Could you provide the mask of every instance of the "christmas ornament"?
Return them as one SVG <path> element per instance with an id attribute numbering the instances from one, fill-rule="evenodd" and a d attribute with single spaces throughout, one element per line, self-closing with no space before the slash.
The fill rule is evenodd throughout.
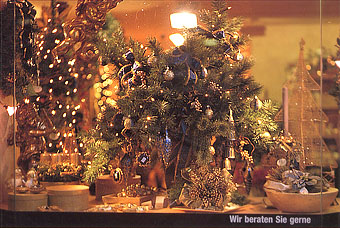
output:
<path id="1" fill-rule="evenodd" d="M 192 208 L 208 209 L 219 210 L 223 210 L 224 206 L 230 201 L 230 196 L 232 192 L 236 191 L 236 186 L 232 181 L 231 175 L 225 177 L 225 173 L 221 169 L 217 168 L 197 167 L 193 167 L 187 174 L 189 180 L 189 184 L 184 185 L 179 200 L 185 205 Z"/>
<path id="2" fill-rule="evenodd" d="M 235 159 L 235 150 L 233 144 L 229 145 L 228 144 L 227 150 L 227 154 L 229 159 Z"/>
<path id="3" fill-rule="evenodd" d="M 207 76 L 207 72 L 204 70 L 200 60 L 197 58 L 191 57 L 190 54 L 183 51 L 183 48 L 176 48 L 172 53 L 170 60 L 170 64 L 171 63 L 175 65 L 185 64 L 187 73 L 184 79 L 184 85 L 186 85 L 190 82 L 196 84 L 199 78 L 203 79 Z"/>
<path id="4" fill-rule="evenodd" d="M 136 160 L 139 166 L 142 167 L 146 167 L 150 164 L 151 160 L 150 155 L 148 152 L 139 152 L 136 156 Z"/>
<path id="5" fill-rule="evenodd" d="M 233 141 L 237 140 L 236 139 L 235 123 L 234 122 L 232 110 L 230 109 L 229 117 L 228 122 L 230 126 L 230 130 L 228 134 L 228 140 Z"/>
<path id="6" fill-rule="evenodd" d="M 117 194 L 118 197 L 137 197 L 151 195 L 155 194 L 157 192 L 157 188 L 153 187 L 149 187 L 144 185 L 136 184 L 135 184 L 127 186 L 124 190 L 123 188 L 120 193 Z"/>
<path id="7" fill-rule="evenodd" d="M 123 177 L 123 171 L 119 168 L 115 168 L 117 169 L 112 170 L 110 174 L 110 177 L 111 175 L 113 179 L 116 184 L 121 184 L 124 178 Z"/>
<path id="8" fill-rule="evenodd" d="M 150 67 L 151 66 L 155 65 L 158 61 L 158 57 L 154 55 L 152 55 L 148 58 L 147 63 Z"/>
<path id="9" fill-rule="evenodd" d="M 193 109 L 194 109 L 199 112 L 202 112 L 202 106 L 197 97 L 196 97 L 194 101 L 192 103 L 191 101 L 190 108 Z"/>
<path id="10" fill-rule="evenodd" d="M 212 146 L 210 146 L 209 148 L 209 152 L 213 157 L 215 154 L 215 148 Z"/>
<path id="11" fill-rule="evenodd" d="M 175 75 L 174 76 L 174 72 L 169 69 L 169 67 L 168 66 L 166 70 L 164 73 L 163 72 L 164 78 L 166 81 L 170 81 L 173 80 Z"/>
<path id="12" fill-rule="evenodd" d="M 66 22 L 64 26 L 65 33 L 65 39 L 56 46 L 52 51 L 53 56 L 55 61 L 54 65 L 58 64 L 58 60 L 66 59 L 66 55 L 72 47 L 74 47 L 77 43 L 81 43 L 81 47 L 77 53 L 78 56 L 84 60 L 89 61 L 94 58 L 98 58 L 98 53 L 93 45 L 88 42 L 96 31 L 97 31 L 104 25 L 106 13 L 118 5 L 122 0 L 89 1 L 85 0 L 78 0 L 76 8 L 76 17 L 70 21 Z"/>
<path id="13" fill-rule="evenodd" d="M 253 110 L 256 111 L 260 110 L 261 109 L 263 105 L 261 100 L 256 96 L 255 96 L 253 100 L 252 100 L 250 104 Z"/>
<path id="14" fill-rule="evenodd" d="M 229 158 L 225 158 L 224 165 L 225 169 L 229 170 L 228 171 L 232 170 L 231 162 L 230 162 Z"/>
<path id="15" fill-rule="evenodd" d="M 280 166 L 286 166 L 287 162 L 286 159 L 282 158 L 282 159 L 277 160 L 277 165 Z"/>
<path id="16" fill-rule="evenodd" d="M 207 105 L 207 107 L 205 113 L 208 118 L 208 119 L 212 119 L 214 113 L 210 106 L 211 105 Z"/>
<path id="17" fill-rule="evenodd" d="M 165 138 L 162 140 L 161 147 L 159 151 L 159 156 L 160 158 L 163 162 L 164 166 L 167 167 L 169 163 L 170 159 L 171 150 L 172 144 L 171 139 L 169 137 L 167 128 L 166 127 L 165 134 Z"/>
<path id="18" fill-rule="evenodd" d="M 240 49 L 236 56 L 236 59 L 239 61 L 243 60 L 244 58 L 240 51 Z"/>

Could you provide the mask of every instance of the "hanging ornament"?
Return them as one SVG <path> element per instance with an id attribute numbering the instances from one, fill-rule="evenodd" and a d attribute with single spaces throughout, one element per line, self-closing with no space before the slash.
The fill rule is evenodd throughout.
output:
<path id="1" fill-rule="evenodd" d="M 241 54 L 240 49 L 236 56 L 236 58 L 239 62 L 240 61 L 244 59 L 244 56 Z"/>
<path id="2" fill-rule="evenodd" d="M 197 111 L 202 112 L 202 106 L 197 97 L 196 97 L 194 101 L 190 104 L 190 108 L 193 109 L 195 109 Z"/>
<path id="3" fill-rule="evenodd" d="M 161 148 L 159 151 L 159 155 L 162 160 L 166 168 L 168 165 L 170 160 L 171 148 L 172 144 L 171 140 L 168 135 L 168 131 L 166 128 L 165 133 L 165 138 L 163 140 Z"/>
<path id="4" fill-rule="evenodd" d="M 235 159 L 235 150 L 233 144 L 232 144 L 228 146 L 227 149 L 227 154 L 229 159 Z"/>
<path id="5" fill-rule="evenodd" d="M 255 96 L 253 100 L 252 100 L 250 104 L 252 109 L 255 111 L 257 111 L 261 109 L 263 105 L 261 100 L 256 96 Z"/>
<path id="6" fill-rule="evenodd" d="M 230 112 L 228 122 L 230 126 L 230 130 L 228 134 L 228 140 L 233 141 L 237 140 L 236 139 L 235 123 L 234 122 L 232 110 L 230 108 Z"/>
<path id="7" fill-rule="evenodd" d="M 205 113 L 208 118 L 208 119 L 212 119 L 214 113 L 210 106 L 211 105 L 207 105 L 207 107 Z"/>
<path id="8" fill-rule="evenodd" d="M 229 170 L 227 171 L 232 170 L 231 163 L 229 159 L 230 158 L 225 158 L 224 165 L 225 169 Z"/>
<path id="9" fill-rule="evenodd" d="M 168 66 L 166 70 L 164 73 L 163 72 L 164 78 L 166 81 L 170 81 L 173 80 L 175 75 L 174 76 L 174 72 L 169 69 L 169 67 Z"/>
<path id="10" fill-rule="evenodd" d="M 142 167 L 146 167 L 150 164 L 151 160 L 150 155 L 148 152 L 139 152 L 136 156 L 136 160 L 139 166 Z"/>
<path id="11" fill-rule="evenodd" d="M 117 169 L 112 170 L 110 174 L 110 177 L 111 175 L 113 179 L 116 184 L 121 184 L 124 178 L 123 177 L 123 171 L 119 168 L 115 168 Z"/>
<path id="12" fill-rule="evenodd" d="M 184 51 L 180 48 L 176 48 L 173 52 L 170 59 L 170 63 L 174 65 L 178 65 L 185 64 L 187 69 L 187 73 L 184 79 L 184 85 L 190 84 L 188 82 L 196 84 L 199 78 L 203 79 L 207 76 L 207 72 L 204 70 L 200 60 L 197 58 L 191 57 L 190 54 Z"/>
<path id="13" fill-rule="evenodd" d="M 133 164 L 132 158 L 130 157 L 129 153 L 126 153 L 121 160 L 120 163 L 125 175 L 126 175 L 130 174 L 132 170 Z"/>
<path id="14" fill-rule="evenodd" d="M 209 148 L 209 152 L 213 157 L 215 154 L 215 148 L 212 146 L 210 146 Z"/>
<path id="15" fill-rule="evenodd" d="M 277 159 L 277 164 L 279 167 L 283 167 L 286 166 L 287 162 L 287 160 L 283 158 L 282 158 L 278 160 Z"/>
<path id="16" fill-rule="evenodd" d="M 251 169 L 252 171 L 251 167 L 248 167 L 247 170 L 247 172 L 244 180 L 246 188 L 246 191 L 249 196 L 251 190 L 252 184 L 252 180 Z"/>
<path id="17" fill-rule="evenodd" d="M 147 63 L 150 67 L 151 66 L 155 65 L 158 61 L 158 57 L 154 55 L 152 55 L 147 59 Z"/>
<path id="18" fill-rule="evenodd" d="M 125 118 L 124 123 L 124 129 L 123 127 L 121 134 L 126 138 L 128 139 L 132 136 L 129 133 L 131 129 L 132 125 L 132 119 L 130 118 L 130 114 L 129 116 Z"/>

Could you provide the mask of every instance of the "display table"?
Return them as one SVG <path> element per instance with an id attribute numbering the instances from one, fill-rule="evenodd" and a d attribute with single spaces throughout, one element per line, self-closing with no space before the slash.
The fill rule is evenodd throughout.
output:
<path id="1" fill-rule="evenodd" d="M 263 197 L 251 198 L 251 203 L 229 212 L 224 213 L 218 212 L 211 212 L 181 208 L 167 208 L 151 210 L 145 213 L 118 213 L 102 212 L 98 213 L 84 212 L 21 212 L 8 211 L 5 204 L 1 204 L 0 219 L 2 227 L 8 226 L 13 227 L 27 226 L 34 227 L 61 227 L 65 226 L 86 227 L 153 227 L 157 226 L 168 227 L 266 227 L 334 227 L 338 228 L 340 225 L 340 205 L 333 205 L 327 210 L 320 213 L 283 213 L 274 208 L 267 208 L 263 201 Z M 103 203 L 104 202 L 95 200 L 95 196 L 90 196 L 89 206 L 92 207 Z M 267 218 L 273 218 L 273 223 L 265 223 Z M 264 219 L 262 223 L 253 219 Z M 243 221 L 238 222 L 237 218 Z M 244 223 L 247 218 L 248 223 Z M 310 223 L 300 223 L 306 221 Z M 276 222 L 283 222 L 279 224 Z M 266 203 L 270 201 L 266 200 Z M 291 221 L 293 225 L 290 225 Z"/>

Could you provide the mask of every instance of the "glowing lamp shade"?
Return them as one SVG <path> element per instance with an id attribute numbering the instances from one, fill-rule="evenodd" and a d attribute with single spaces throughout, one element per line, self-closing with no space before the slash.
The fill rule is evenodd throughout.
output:
<path id="1" fill-rule="evenodd" d="M 174 45 L 178 47 L 179 46 L 183 45 L 184 41 L 185 41 L 184 37 L 180 34 L 178 33 L 174 33 L 176 34 L 171 34 L 169 37 L 169 38 L 173 43 Z"/>
<path id="2" fill-rule="evenodd" d="M 336 60 L 335 63 L 338 68 L 340 68 L 340 60 Z"/>
<path id="3" fill-rule="evenodd" d="M 174 28 L 182 29 L 183 28 L 193 28 L 197 27 L 197 18 L 195 14 L 183 12 L 184 13 L 174 13 L 170 15 L 171 27 Z"/>
<path id="4" fill-rule="evenodd" d="M 17 107 L 13 107 L 9 106 L 7 107 L 7 111 L 10 117 L 11 116 L 16 112 Z"/>

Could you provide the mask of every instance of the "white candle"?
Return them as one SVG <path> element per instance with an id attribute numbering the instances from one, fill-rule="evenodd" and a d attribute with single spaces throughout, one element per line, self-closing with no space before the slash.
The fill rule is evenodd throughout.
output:
<path id="1" fill-rule="evenodd" d="M 51 162 L 51 154 L 46 152 L 45 152 L 41 154 L 40 155 L 40 162 L 44 164 L 50 164 Z"/>
<path id="2" fill-rule="evenodd" d="M 288 89 L 287 87 L 283 87 L 282 90 L 282 99 L 283 111 L 283 115 L 284 131 L 284 136 L 288 136 L 289 129 L 288 128 L 289 123 L 288 114 Z"/>
<path id="3" fill-rule="evenodd" d="M 77 165 L 81 164 L 80 163 L 81 158 L 80 153 L 71 153 L 70 158 L 71 164 Z"/>
<path id="4" fill-rule="evenodd" d="M 52 153 L 51 160 L 51 165 L 56 165 L 60 163 L 61 163 L 61 157 L 60 153 L 54 153 L 53 155 Z"/>

